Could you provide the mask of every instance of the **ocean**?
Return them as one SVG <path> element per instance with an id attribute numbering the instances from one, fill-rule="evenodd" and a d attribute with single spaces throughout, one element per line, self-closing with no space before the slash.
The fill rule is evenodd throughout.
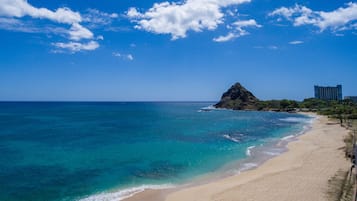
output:
<path id="1" fill-rule="evenodd" d="M 227 171 L 227 164 L 242 161 L 248 161 L 240 165 L 229 165 L 229 171 L 239 171 L 255 166 L 249 160 L 255 148 L 273 156 L 278 154 L 283 150 L 274 148 L 276 142 L 289 139 L 305 131 L 310 124 L 312 118 L 303 115 L 286 113 L 221 110 L 212 109 L 210 102 L 0 102 L 0 200 L 5 201 L 65 201 L 80 200 L 84 201 L 121 199 L 147 188 L 164 188 L 183 184 L 201 176 L 222 170 Z"/>

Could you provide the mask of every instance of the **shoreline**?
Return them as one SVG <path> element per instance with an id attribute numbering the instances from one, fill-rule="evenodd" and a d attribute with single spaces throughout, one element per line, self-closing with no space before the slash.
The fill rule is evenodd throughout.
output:
<path id="1" fill-rule="evenodd" d="M 286 151 L 276 156 L 270 158 L 264 161 L 258 166 L 243 171 L 238 174 L 224 177 L 207 179 L 206 182 L 199 182 L 168 189 L 147 189 L 123 200 L 126 201 L 139 201 L 143 200 L 148 201 L 185 201 L 234 200 L 265 200 L 282 200 L 280 201 L 290 200 L 296 196 L 300 200 L 325 200 L 328 184 L 328 180 L 341 168 L 349 168 L 350 164 L 344 157 L 344 155 L 339 148 L 344 146 L 343 138 L 349 131 L 335 124 L 326 124 L 330 121 L 324 116 L 319 116 L 313 115 L 317 117 L 311 125 L 311 128 L 306 132 L 295 137 L 285 145 Z M 315 180 L 307 182 L 301 179 L 313 180 L 310 177 L 313 171 Z M 299 187 L 306 190 L 299 192 L 293 190 Z M 311 115 L 311 113 L 301 113 L 305 115 Z M 314 189 L 314 191 L 308 193 L 309 189 Z M 256 193 L 263 190 L 262 194 Z M 281 184 L 281 188 L 277 187 Z M 300 198 L 303 195 L 304 199 Z"/>

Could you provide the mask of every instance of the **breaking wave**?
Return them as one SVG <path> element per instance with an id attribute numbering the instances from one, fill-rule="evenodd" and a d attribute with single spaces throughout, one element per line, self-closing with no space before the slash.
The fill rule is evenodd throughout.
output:
<path id="1" fill-rule="evenodd" d="M 167 184 L 165 185 L 144 185 L 136 187 L 126 189 L 114 192 L 105 192 L 89 196 L 78 200 L 79 201 L 118 201 L 123 200 L 127 198 L 131 197 L 136 194 L 142 192 L 147 189 L 164 189 L 173 188 L 174 186 L 175 185 Z"/>
<path id="2" fill-rule="evenodd" d="M 238 143 L 241 141 L 239 139 L 231 136 L 231 135 L 226 134 L 224 135 L 223 136 L 223 137 L 229 140 L 234 142 Z"/>

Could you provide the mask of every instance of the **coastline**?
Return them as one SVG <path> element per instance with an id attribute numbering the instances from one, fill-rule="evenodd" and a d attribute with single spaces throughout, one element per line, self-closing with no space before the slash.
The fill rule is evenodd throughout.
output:
<path id="1" fill-rule="evenodd" d="M 235 175 L 221 178 L 212 179 L 206 182 L 182 186 L 174 188 L 156 190 L 148 189 L 123 200 L 128 201 L 138 201 L 142 200 L 149 201 L 189 201 L 191 200 L 198 201 L 221 200 L 219 201 L 232 200 L 252 200 L 256 201 L 261 200 L 279 200 L 283 201 L 288 200 L 326 200 L 326 194 L 328 186 L 328 180 L 340 169 L 348 169 L 350 164 L 344 157 L 343 151 L 338 149 L 344 146 L 343 138 L 349 132 L 337 124 L 326 124 L 330 121 L 324 116 L 318 116 L 312 124 L 312 128 L 303 134 L 288 142 L 286 152 L 267 160 L 254 169 L 247 170 Z"/>

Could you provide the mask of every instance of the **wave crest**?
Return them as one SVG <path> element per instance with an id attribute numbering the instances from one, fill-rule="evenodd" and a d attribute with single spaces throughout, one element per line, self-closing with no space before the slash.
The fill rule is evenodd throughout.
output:
<path id="1" fill-rule="evenodd" d="M 136 194 L 148 189 L 164 189 L 173 188 L 174 186 L 175 185 L 167 184 L 165 185 L 144 185 L 136 187 L 126 189 L 114 192 L 105 192 L 89 196 L 78 200 L 79 201 L 118 201 L 131 197 Z"/>
<path id="2" fill-rule="evenodd" d="M 227 134 L 223 135 L 223 137 L 229 140 L 234 142 L 238 143 L 241 141 L 239 139 L 234 137 Z"/>
<path id="3" fill-rule="evenodd" d="M 249 146 L 246 150 L 246 154 L 247 156 L 251 156 L 251 150 L 257 146 Z"/>
<path id="4" fill-rule="evenodd" d="M 307 118 L 297 117 L 289 117 L 285 118 L 279 119 L 281 121 L 293 123 L 307 123 L 311 120 Z"/>
<path id="5" fill-rule="evenodd" d="M 217 108 L 212 105 L 208 105 L 210 106 L 203 107 L 198 110 L 198 112 L 208 112 L 213 110 L 217 110 Z"/>

